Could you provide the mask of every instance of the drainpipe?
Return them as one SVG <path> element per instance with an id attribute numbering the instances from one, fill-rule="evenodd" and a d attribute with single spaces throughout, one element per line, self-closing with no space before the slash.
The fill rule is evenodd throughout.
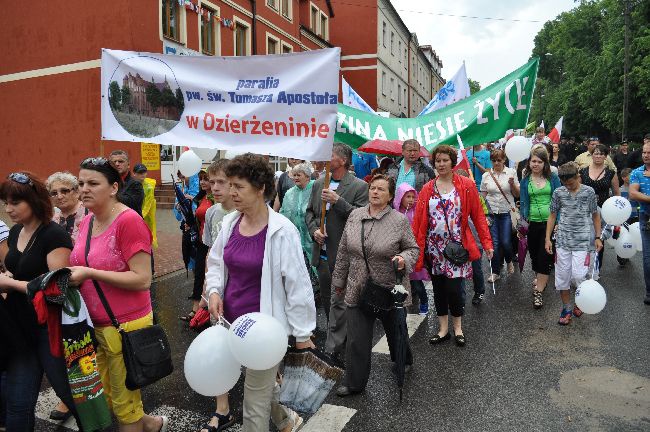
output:
<path id="1" fill-rule="evenodd" d="M 252 36 L 252 55 L 257 55 L 257 40 L 256 23 L 257 21 L 256 16 L 256 0 L 250 0 L 252 11 L 252 33 L 251 38 Z"/>

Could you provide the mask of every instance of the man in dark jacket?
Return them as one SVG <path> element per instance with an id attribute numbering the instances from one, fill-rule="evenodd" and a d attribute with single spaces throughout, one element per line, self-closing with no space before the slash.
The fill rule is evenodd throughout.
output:
<path id="1" fill-rule="evenodd" d="M 130 173 L 130 164 L 128 154 L 123 150 L 116 150 L 110 153 L 109 159 L 110 163 L 118 172 L 122 178 L 123 184 L 120 201 L 127 206 L 134 210 L 140 215 L 142 216 L 142 207 L 144 199 L 144 190 L 142 184 L 133 178 Z"/>
<path id="2" fill-rule="evenodd" d="M 420 159 L 420 145 L 418 141 L 414 139 L 405 140 L 402 146 L 402 152 L 403 158 L 399 160 L 389 168 L 387 174 L 394 179 L 397 186 L 405 182 L 414 188 L 419 192 L 425 184 L 435 176 L 433 169 L 425 164 Z"/>

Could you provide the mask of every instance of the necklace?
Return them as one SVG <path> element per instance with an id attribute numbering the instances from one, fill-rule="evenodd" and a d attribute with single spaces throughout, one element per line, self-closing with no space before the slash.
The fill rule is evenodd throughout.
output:
<path id="1" fill-rule="evenodd" d="M 538 188 L 542 187 L 545 184 L 546 180 L 544 177 L 536 177 L 534 174 L 530 176 L 537 187 Z"/>
<path id="2" fill-rule="evenodd" d="M 102 232 L 109 226 L 113 219 L 112 217 L 116 207 L 114 206 L 113 206 L 107 218 L 106 222 L 100 222 L 96 225 L 93 228 L 94 233 L 97 234 Z"/>

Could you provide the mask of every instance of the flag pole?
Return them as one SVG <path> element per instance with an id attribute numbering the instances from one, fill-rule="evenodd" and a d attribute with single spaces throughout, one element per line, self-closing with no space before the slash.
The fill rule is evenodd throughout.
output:
<path id="1" fill-rule="evenodd" d="M 321 208 L 320 229 L 321 233 L 325 234 L 325 227 L 324 229 L 326 210 L 326 201 L 322 199 Z M 330 161 L 327 161 L 325 168 L 325 181 L 324 179 L 323 189 L 328 189 L 330 185 Z"/>

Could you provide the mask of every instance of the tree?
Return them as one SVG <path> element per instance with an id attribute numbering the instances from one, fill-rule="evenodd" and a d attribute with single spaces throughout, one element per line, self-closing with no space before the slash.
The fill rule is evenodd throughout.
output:
<path id="1" fill-rule="evenodd" d="M 471 79 L 468 79 L 468 82 L 470 90 L 470 94 L 473 94 L 481 90 L 481 86 L 479 82 Z"/>
<path id="2" fill-rule="evenodd" d="M 152 83 L 150 83 L 145 90 L 146 100 L 150 105 L 152 109 L 154 118 L 157 110 L 161 105 L 162 94 L 158 88 Z"/>
<path id="3" fill-rule="evenodd" d="M 129 110 L 130 112 L 130 107 L 132 99 L 132 94 L 130 90 L 127 86 L 124 86 L 121 91 L 121 104 L 122 110 Z"/>
<path id="4" fill-rule="evenodd" d="M 117 81 L 112 81 L 109 85 L 109 105 L 112 110 L 118 110 L 120 107 L 121 93 L 119 85 Z"/>
<path id="5" fill-rule="evenodd" d="M 164 107 L 175 107 L 176 105 L 176 99 L 174 95 L 174 94 L 169 87 L 165 87 L 167 88 L 164 88 L 161 94 L 161 105 Z"/>
<path id="6" fill-rule="evenodd" d="M 624 2 L 619 0 L 593 0 L 579 2 L 573 10 L 561 14 L 554 20 L 547 22 L 535 38 L 532 55 L 541 58 L 531 115 L 531 119 L 538 123 L 543 119 L 550 125 L 561 116 L 565 116 L 564 129 L 568 135 L 597 135 L 611 143 L 619 140 L 623 122 L 624 8 Z M 630 19 L 630 53 L 628 138 L 639 140 L 650 128 L 650 1 L 632 1 L 632 11 Z"/>
<path id="7" fill-rule="evenodd" d="M 182 92 L 180 88 L 177 88 L 175 92 L 176 106 L 178 108 L 178 112 L 181 113 L 184 109 L 184 100 Z"/>

